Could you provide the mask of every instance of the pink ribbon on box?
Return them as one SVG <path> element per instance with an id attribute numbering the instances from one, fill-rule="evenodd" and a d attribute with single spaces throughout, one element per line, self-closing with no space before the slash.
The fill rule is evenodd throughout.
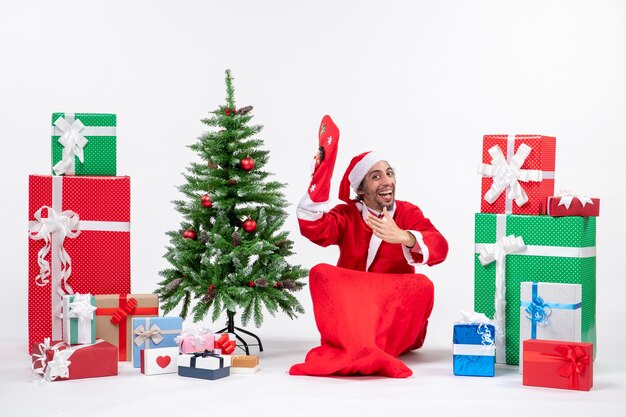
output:
<path id="1" fill-rule="evenodd" d="M 92 221 L 81 220 L 78 214 L 70 210 L 62 210 L 63 204 L 63 176 L 52 176 L 52 207 L 42 206 L 33 215 L 35 221 L 29 221 L 29 239 L 44 241 L 44 246 L 38 253 L 39 274 L 35 278 L 36 284 L 40 286 L 52 285 L 51 298 L 52 309 L 51 313 L 52 327 L 52 340 L 59 340 L 63 339 L 62 328 L 62 299 L 65 294 L 73 294 L 73 290 L 68 283 L 72 272 L 70 256 L 63 246 L 65 238 L 77 238 L 82 231 L 105 231 L 128 232 L 130 228 L 130 222 Z M 51 250 L 51 265 L 45 258 Z M 48 217 L 42 216 L 45 209 Z"/>

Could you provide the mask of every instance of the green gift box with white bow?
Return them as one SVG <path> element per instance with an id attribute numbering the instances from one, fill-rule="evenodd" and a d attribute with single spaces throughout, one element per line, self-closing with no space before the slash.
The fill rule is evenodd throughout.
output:
<path id="1" fill-rule="evenodd" d="M 116 114 L 79 113 L 52 113 L 52 171 L 54 175 L 105 176 L 116 176 Z"/>
<path id="2" fill-rule="evenodd" d="M 559 217 L 476 213 L 475 220 L 474 309 L 494 319 L 497 327 L 496 336 L 496 362 L 519 365 L 520 309 L 520 283 L 525 281 L 538 282 L 582 284 L 582 296 L 581 341 L 594 343 L 594 356 L 596 352 L 596 285 L 596 217 Z"/>
<path id="3" fill-rule="evenodd" d="M 96 340 L 96 319 L 95 321 L 96 302 L 95 297 L 90 294 L 78 294 L 64 295 L 63 300 L 63 341 L 68 344 L 93 344 Z"/>

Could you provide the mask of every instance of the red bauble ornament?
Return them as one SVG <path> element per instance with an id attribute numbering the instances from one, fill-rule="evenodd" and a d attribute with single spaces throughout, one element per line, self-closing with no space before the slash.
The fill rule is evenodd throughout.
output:
<path id="1" fill-rule="evenodd" d="M 183 233 L 183 238 L 188 239 L 195 240 L 197 239 L 197 235 L 195 231 L 191 228 L 190 228 Z"/>
<path id="2" fill-rule="evenodd" d="M 201 202 L 203 206 L 208 208 L 212 207 L 213 204 L 208 194 L 202 195 Z"/>
<path id="3" fill-rule="evenodd" d="M 209 290 L 213 290 L 214 289 L 214 285 L 212 283 L 209 287 Z"/>
<path id="4" fill-rule="evenodd" d="M 253 281 L 249 281 L 248 284 L 249 287 L 255 287 L 255 283 Z"/>
<path id="5" fill-rule="evenodd" d="M 282 284 L 279 280 L 274 286 L 274 288 L 281 288 L 282 286 Z"/>
<path id="6" fill-rule="evenodd" d="M 228 184 L 232 185 L 236 185 L 237 183 L 237 181 L 230 179 L 226 181 L 228 182 Z"/>
<path id="7" fill-rule="evenodd" d="M 244 221 L 242 227 L 247 233 L 251 233 L 255 231 L 257 227 L 257 224 L 253 219 L 249 218 L 248 219 Z"/>
<path id="8" fill-rule="evenodd" d="M 240 168 L 246 171 L 250 171 L 253 169 L 254 169 L 255 164 L 254 159 L 248 156 L 240 161 Z"/>

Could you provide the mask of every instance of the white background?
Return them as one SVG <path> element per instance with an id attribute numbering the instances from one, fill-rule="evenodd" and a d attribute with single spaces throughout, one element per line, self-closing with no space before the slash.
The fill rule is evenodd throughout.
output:
<path id="1" fill-rule="evenodd" d="M 76 407 L 93 408 L 89 393 L 105 390 L 114 393 L 93 410 L 96 415 L 140 409 L 150 397 L 167 405 L 155 409 L 164 412 L 202 410 L 202 394 L 215 407 L 223 401 L 248 414 L 270 406 L 274 414 L 377 413 L 393 409 L 438 414 L 463 409 L 464 414 L 492 413 L 505 406 L 515 414 L 538 409 L 551 413 L 626 415 L 625 364 L 618 357 L 626 347 L 623 322 L 625 289 L 624 158 L 626 154 L 626 3 L 621 1 L 245 1 L 125 1 L 87 2 L 63 1 L 4 2 L 0 14 L 0 118 L 2 134 L 1 254 L 3 283 L 0 394 L 4 406 L 55 415 L 77 413 L 65 396 L 82 394 Z M 266 342 L 263 373 L 208 386 L 205 381 L 185 381 L 172 375 L 142 379 L 122 364 L 120 377 L 41 386 L 28 384 L 27 329 L 27 175 L 50 173 L 50 118 L 53 111 L 118 113 L 118 175 L 132 176 L 132 290 L 136 293 L 152 292 L 166 263 L 163 257 L 167 231 L 177 229 L 181 218 L 169 201 L 181 197 L 175 187 L 184 181 L 181 174 L 196 156 L 187 146 L 206 130 L 199 120 L 225 101 L 224 69 L 233 69 L 238 107 L 254 105 L 254 121 L 265 126 L 260 136 L 271 153 L 268 167 L 286 186 L 291 215 L 286 224 L 297 253 L 289 262 L 309 267 L 321 262 L 336 263 L 337 249 L 316 247 L 298 235 L 295 205 L 308 186 L 310 161 L 316 149 L 318 121 L 329 113 L 342 131 L 333 194 L 351 156 L 371 148 L 385 153 L 398 171 L 397 198 L 417 203 L 448 239 L 451 251 L 445 264 L 423 270 L 436 284 L 436 301 L 424 350 L 405 359 L 415 374 L 411 379 L 288 377 L 285 372 L 291 364 L 302 360 L 318 338 L 307 289 L 297 294 L 308 312 L 297 320 L 269 316 L 257 332 Z M 594 392 L 582 393 L 522 387 L 518 371 L 503 367 L 495 380 L 451 377 L 450 334 L 459 311 L 473 307 L 473 217 L 480 207 L 480 177 L 474 172 L 481 156 L 481 137 L 488 133 L 536 133 L 557 136 L 556 187 L 580 189 L 602 200 L 597 232 L 597 301 L 598 350 Z M 143 400 L 132 400 L 129 381 Z"/>

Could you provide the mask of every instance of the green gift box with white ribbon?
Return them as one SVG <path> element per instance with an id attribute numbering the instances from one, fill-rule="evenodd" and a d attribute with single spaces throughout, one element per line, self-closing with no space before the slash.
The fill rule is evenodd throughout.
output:
<path id="1" fill-rule="evenodd" d="M 93 344 L 96 340 L 96 322 L 95 318 L 96 302 L 94 295 L 77 293 L 70 295 L 64 295 L 63 300 L 63 341 L 68 344 Z"/>
<path id="2" fill-rule="evenodd" d="M 52 113 L 52 170 L 54 175 L 105 176 L 116 176 L 116 114 L 77 113 Z"/>
<path id="3" fill-rule="evenodd" d="M 496 362 L 519 365 L 520 309 L 520 283 L 525 281 L 576 284 L 582 284 L 582 299 L 581 338 L 582 342 L 596 343 L 595 313 L 596 309 L 596 251 L 595 247 L 596 233 L 596 217 L 559 217 L 476 213 L 475 221 L 474 309 L 494 318 L 496 326 Z M 597 350 L 594 345 L 594 355 Z"/>

